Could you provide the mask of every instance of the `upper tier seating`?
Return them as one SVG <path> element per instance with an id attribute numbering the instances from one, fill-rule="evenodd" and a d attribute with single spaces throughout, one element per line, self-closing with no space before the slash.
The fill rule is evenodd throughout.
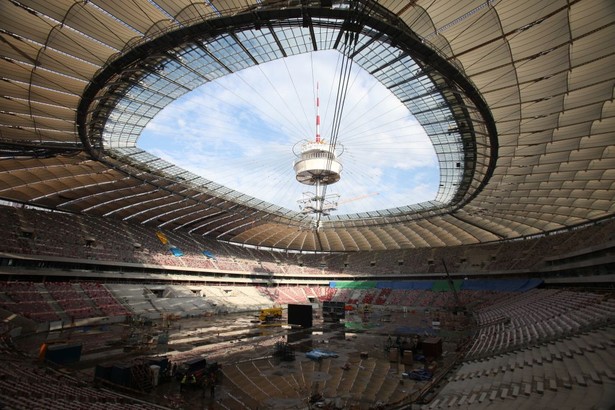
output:
<path id="1" fill-rule="evenodd" d="M 345 254 L 294 254 L 238 247 L 200 236 L 193 236 L 186 232 L 161 230 L 151 227 L 105 218 L 0 206 L 0 221 L 5 229 L 5 239 L 0 244 L 0 253 L 62 257 L 66 258 L 168 266 L 201 270 L 244 272 L 267 275 L 318 275 L 344 274 L 359 275 L 391 275 L 444 272 L 444 260 L 450 272 L 467 273 L 510 271 L 524 271 L 542 266 L 547 263 L 545 255 L 551 259 L 586 250 L 594 251 L 596 247 L 615 241 L 615 221 L 606 221 L 586 228 L 533 239 L 494 244 L 349 253 Z M 171 246 L 180 249 L 184 256 L 174 256 L 170 250 Z M 156 235 L 158 231 L 166 238 L 165 243 Z"/>

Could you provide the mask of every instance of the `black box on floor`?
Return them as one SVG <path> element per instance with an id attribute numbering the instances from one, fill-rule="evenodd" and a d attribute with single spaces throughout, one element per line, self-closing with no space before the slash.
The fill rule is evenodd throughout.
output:
<path id="1" fill-rule="evenodd" d="M 194 374 L 198 376 L 205 371 L 206 365 L 207 367 L 207 362 L 205 358 L 200 357 L 196 357 L 188 360 L 180 365 L 175 376 L 179 380 L 185 375 L 190 375 Z"/>
<path id="2" fill-rule="evenodd" d="M 110 380 L 111 376 L 111 372 L 113 367 L 113 365 L 109 364 L 98 364 L 95 369 L 95 379 Z"/>
<path id="3" fill-rule="evenodd" d="M 62 365 L 67 364 L 78 362 L 80 360 L 82 349 L 82 344 L 73 344 L 71 345 L 52 345 L 48 346 L 46 352 L 45 356 L 45 360 L 53 363 Z"/>
<path id="4" fill-rule="evenodd" d="M 129 386 L 131 382 L 131 371 L 132 365 L 119 363 L 118 364 L 114 364 L 111 370 L 111 376 L 109 381 L 115 384 L 122 386 Z"/>
<path id="5" fill-rule="evenodd" d="M 439 358 L 442 354 L 443 350 L 442 345 L 442 339 L 439 337 L 430 337 L 425 339 L 424 339 L 422 343 L 423 355 L 427 357 Z"/>
<path id="6" fill-rule="evenodd" d="M 312 328 L 312 305 L 306 305 L 288 304 L 288 324 L 293 325 L 298 325 L 304 328 Z"/>
<path id="7" fill-rule="evenodd" d="M 323 303 L 322 312 L 323 320 L 326 321 L 338 322 L 345 318 L 345 302 L 325 301 Z"/>

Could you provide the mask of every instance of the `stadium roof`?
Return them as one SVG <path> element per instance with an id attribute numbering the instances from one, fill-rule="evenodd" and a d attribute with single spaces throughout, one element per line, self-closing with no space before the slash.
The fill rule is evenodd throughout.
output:
<path id="1" fill-rule="evenodd" d="M 168 0 L 10 1 L 0 3 L 1 102 L 0 109 L 0 198 L 57 210 L 117 218 L 167 229 L 181 229 L 227 241 L 285 249 L 345 251 L 447 246 L 490 242 L 559 230 L 612 216 L 615 210 L 615 69 L 615 4 L 611 1 L 431 1 L 255 2 Z M 357 214 L 324 216 L 317 229 L 309 216 L 251 197 L 190 173 L 135 147 L 143 127 L 168 103 L 202 84 L 247 67 L 291 55 L 333 48 L 353 59 L 396 95 L 422 124 L 434 144 L 440 162 L 441 188 L 435 201 L 401 207 Z"/>

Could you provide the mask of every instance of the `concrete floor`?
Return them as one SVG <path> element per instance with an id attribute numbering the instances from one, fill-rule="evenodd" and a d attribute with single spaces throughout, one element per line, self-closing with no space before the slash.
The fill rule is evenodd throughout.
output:
<path id="1" fill-rule="evenodd" d="M 386 408 L 393 404 L 406 402 L 428 383 L 409 380 L 403 376 L 403 372 L 425 367 L 425 363 L 419 362 L 409 365 L 390 361 L 384 348 L 390 335 L 394 341 L 398 333 L 410 338 L 411 332 L 420 329 L 431 329 L 431 316 L 422 310 L 405 311 L 382 307 L 366 315 L 351 312 L 344 324 L 323 323 L 315 310 L 313 329 L 292 329 L 287 326 L 260 327 L 255 312 L 183 319 L 164 324 L 155 322 L 152 326 L 116 325 L 83 329 L 28 338 L 21 341 L 22 349 L 35 354 L 43 339 L 66 340 L 84 343 L 83 360 L 66 370 L 85 380 L 93 380 L 95 367 L 97 363 L 126 362 L 145 356 L 164 355 L 171 361 L 180 363 L 194 357 L 204 357 L 209 361 L 216 361 L 223 365 L 224 378 L 216 390 L 213 398 L 209 391 L 187 389 L 180 394 L 178 382 L 174 380 L 162 383 L 147 393 L 133 393 L 137 397 L 173 408 L 200 409 L 308 409 L 310 398 L 321 397 L 320 403 L 333 408 L 357 409 Z M 443 357 L 431 365 L 441 370 L 452 360 L 457 341 L 462 336 L 444 329 L 440 333 L 446 332 Z M 118 340 L 145 341 L 168 330 L 168 345 L 140 344 L 135 345 L 146 348 L 125 352 Z M 295 351 L 295 361 L 282 361 L 271 356 L 275 342 L 288 342 Z M 314 348 L 333 352 L 338 356 L 315 361 L 307 358 L 304 354 Z"/>

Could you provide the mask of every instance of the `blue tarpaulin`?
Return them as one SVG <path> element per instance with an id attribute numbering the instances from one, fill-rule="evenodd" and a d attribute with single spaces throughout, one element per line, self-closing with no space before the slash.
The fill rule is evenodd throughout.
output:
<path id="1" fill-rule="evenodd" d="M 335 358 L 339 356 L 336 353 L 324 351 L 316 349 L 315 349 L 306 353 L 306 357 L 313 360 L 319 360 L 324 358 L 331 357 Z"/>
<path id="2" fill-rule="evenodd" d="M 354 282 L 330 282 L 330 288 L 337 288 L 366 289 L 368 288 L 389 289 L 437 291 L 450 291 L 450 283 L 445 280 L 440 280 L 436 281 L 425 280 L 423 281 L 402 281 Z M 454 280 L 453 284 L 456 290 L 482 290 L 506 292 L 524 292 L 537 287 L 544 282 L 540 279 L 492 279 L 488 280 Z"/>
<path id="3" fill-rule="evenodd" d="M 430 380 L 432 376 L 432 373 L 426 370 L 422 369 L 420 370 L 414 370 L 410 372 L 406 373 L 402 373 L 402 377 L 403 376 L 407 377 L 412 380 L 425 381 Z"/>
<path id="4" fill-rule="evenodd" d="M 216 260 L 216 258 L 214 254 L 207 250 L 203 250 L 202 252 L 207 258 Z"/>
<path id="5" fill-rule="evenodd" d="M 179 257 L 183 256 L 184 254 L 182 250 L 176 247 L 170 247 L 169 249 L 174 256 Z"/>
<path id="6" fill-rule="evenodd" d="M 433 285 L 433 281 L 382 281 L 377 284 L 377 288 L 401 289 L 408 290 L 431 290 Z"/>
<path id="7" fill-rule="evenodd" d="M 497 280 L 466 280 L 461 284 L 461 290 L 484 290 L 506 292 L 524 292 L 535 288 L 544 282 L 540 279 L 501 279 Z"/>

